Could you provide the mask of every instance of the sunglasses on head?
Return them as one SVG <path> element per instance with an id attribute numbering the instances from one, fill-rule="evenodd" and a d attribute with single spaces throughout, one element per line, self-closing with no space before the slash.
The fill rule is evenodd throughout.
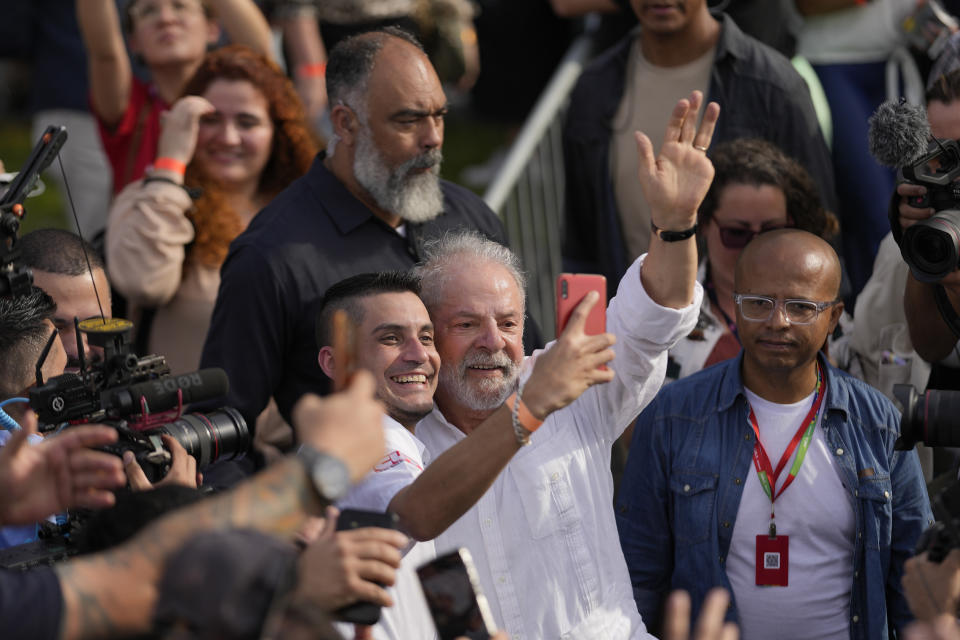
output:
<path id="1" fill-rule="evenodd" d="M 764 228 L 758 231 L 755 231 L 749 228 L 737 227 L 725 227 L 717 224 L 721 242 L 726 249 L 742 249 L 757 235 L 773 230 L 785 228 L 790 225 L 784 225 Z"/>

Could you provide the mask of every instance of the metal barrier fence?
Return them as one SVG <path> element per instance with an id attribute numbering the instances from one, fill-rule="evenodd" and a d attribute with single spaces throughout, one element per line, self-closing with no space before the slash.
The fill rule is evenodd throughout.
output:
<path id="1" fill-rule="evenodd" d="M 573 42 L 527 119 L 511 148 L 501 169 L 483 196 L 485 201 L 503 220 L 512 248 L 520 257 L 528 276 L 528 304 L 530 314 L 540 326 L 546 339 L 551 339 L 555 332 L 555 278 L 561 271 L 561 233 L 563 201 L 565 188 L 561 139 L 561 128 L 570 93 L 592 51 L 592 35 L 599 21 L 598 16 L 588 16 L 585 32 Z"/>

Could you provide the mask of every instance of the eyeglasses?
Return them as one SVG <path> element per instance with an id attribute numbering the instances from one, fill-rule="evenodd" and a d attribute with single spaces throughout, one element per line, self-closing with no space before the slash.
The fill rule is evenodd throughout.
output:
<path id="1" fill-rule="evenodd" d="M 155 20 L 160 17 L 163 6 L 169 6 L 172 10 L 173 14 L 179 19 L 191 14 L 202 12 L 203 10 L 201 3 L 196 0 L 173 0 L 169 2 L 163 2 L 159 0 L 145 0 L 138 3 L 130 9 L 130 16 L 137 21 Z"/>
<path id="2" fill-rule="evenodd" d="M 734 294 L 734 299 L 738 306 L 742 317 L 747 320 L 760 322 L 769 320 L 775 312 L 778 306 L 782 305 L 786 317 L 791 324 L 802 325 L 814 323 L 822 311 L 838 303 L 840 301 L 818 302 L 801 299 L 788 299 L 782 301 L 766 296 Z"/>
<path id="3" fill-rule="evenodd" d="M 725 227 L 717 223 L 717 227 L 720 235 L 721 243 L 728 249 L 742 249 L 757 235 L 773 230 L 785 228 L 787 225 L 763 228 L 757 232 L 749 228 L 737 227 Z"/>

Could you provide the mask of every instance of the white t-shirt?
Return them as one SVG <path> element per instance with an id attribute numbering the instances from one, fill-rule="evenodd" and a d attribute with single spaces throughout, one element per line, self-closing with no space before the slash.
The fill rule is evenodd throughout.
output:
<path id="1" fill-rule="evenodd" d="M 427 462 L 424 446 L 413 434 L 390 417 L 384 416 L 384 433 L 386 444 L 385 456 L 363 480 L 352 488 L 337 505 L 339 509 L 352 508 L 384 512 L 397 492 L 412 483 L 421 473 Z M 383 609 L 379 623 L 373 627 L 374 640 L 434 640 L 437 634 L 423 595 L 415 568 L 437 557 L 433 541 L 413 543 L 406 551 L 396 577 L 396 584 L 388 590 L 395 603 L 393 607 Z M 352 625 L 337 624 L 346 637 L 353 637 Z"/>
<path id="2" fill-rule="evenodd" d="M 833 452 L 827 447 L 819 420 L 798 476 L 775 502 L 777 534 L 789 536 L 789 574 L 787 587 L 756 587 L 756 535 L 767 533 L 770 521 L 770 500 L 763 491 L 753 463 L 746 480 L 733 531 L 726 567 L 739 613 L 742 640 L 808 640 L 849 640 L 849 606 L 852 584 L 855 521 L 852 500 L 844 487 L 833 463 Z M 783 405 L 769 402 L 746 389 L 747 398 L 757 417 L 761 440 L 774 469 L 812 405 L 813 394 L 797 403 Z M 776 490 L 786 481 L 792 462 L 792 457 L 779 476 Z"/>

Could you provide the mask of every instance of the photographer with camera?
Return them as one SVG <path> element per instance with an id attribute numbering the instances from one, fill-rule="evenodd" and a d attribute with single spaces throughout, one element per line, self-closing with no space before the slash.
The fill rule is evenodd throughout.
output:
<path id="1" fill-rule="evenodd" d="M 960 272 L 955 268 L 939 280 L 918 280 L 915 273 L 911 273 L 905 286 L 904 305 L 911 340 L 917 353 L 926 361 L 940 364 L 934 368 L 928 387 L 960 389 L 960 374 L 952 371 L 960 366 L 956 351 L 958 337 L 952 330 L 939 309 L 935 296 L 938 287 L 942 286 L 947 298 L 954 310 L 960 309 Z M 938 78 L 927 91 L 927 117 L 932 135 L 939 139 L 960 140 L 960 70 L 955 70 Z M 897 193 L 900 197 L 897 209 L 900 232 L 894 227 L 894 236 L 898 238 L 916 223 L 927 220 L 938 212 L 933 206 L 919 207 L 908 199 L 927 196 L 929 190 L 923 185 L 904 182 L 897 186 Z M 927 250 L 934 251 L 938 248 L 931 243 Z"/>
<path id="2" fill-rule="evenodd" d="M 112 316 L 112 294 L 103 259 L 96 249 L 79 236 L 69 231 L 49 228 L 36 230 L 26 234 L 19 241 L 22 263 L 31 270 L 35 285 L 51 297 L 53 305 L 50 319 L 60 335 L 44 364 L 44 381 L 68 371 L 78 372 L 80 346 L 88 363 L 97 363 L 103 360 L 103 349 L 90 346 L 86 333 L 77 334 L 73 318 L 85 319 L 102 315 L 108 318 Z M 172 437 L 163 435 L 163 442 L 171 454 L 170 470 L 158 484 L 181 484 L 195 489 L 200 483 L 196 460 Z M 127 454 L 124 458 L 124 468 L 131 487 L 135 490 L 146 490 L 153 486 L 138 463 Z M 41 350 L 15 360 L 23 367 L 29 368 L 32 381 L 34 364 L 39 361 Z M 59 362 L 57 348 L 67 355 L 65 362 Z"/>

